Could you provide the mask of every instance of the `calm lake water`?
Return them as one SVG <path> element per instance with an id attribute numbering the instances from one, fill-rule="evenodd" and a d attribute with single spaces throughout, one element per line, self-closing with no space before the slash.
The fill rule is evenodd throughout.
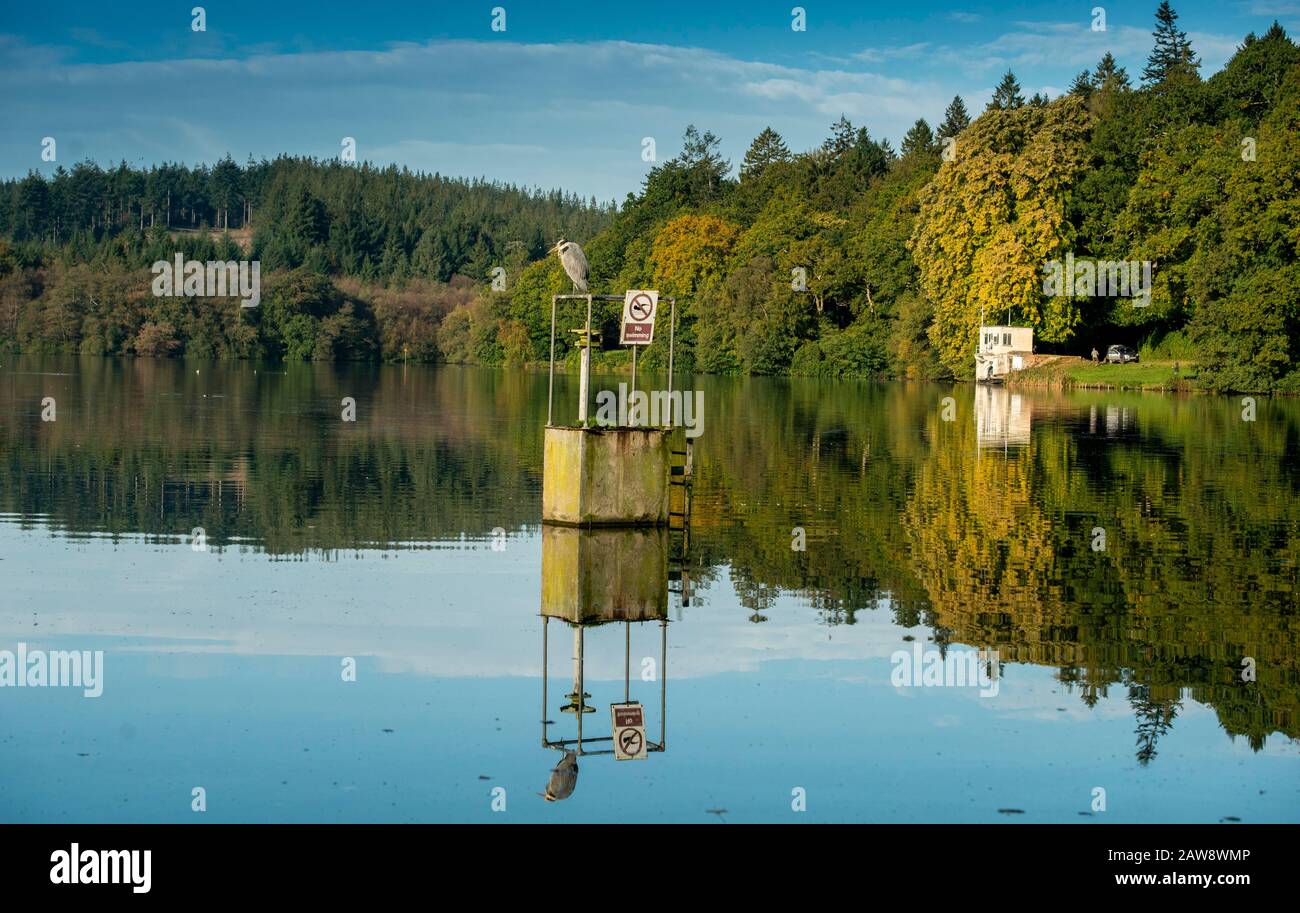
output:
<path id="1" fill-rule="evenodd" d="M 396 821 L 981 822 L 1300 821 L 1300 401 L 1259 398 L 1254 422 L 1243 420 L 1241 399 L 759 379 L 679 378 L 704 394 L 704 433 L 696 440 L 691 539 L 635 534 L 592 544 L 583 574 L 623 593 L 665 593 L 666 620 L 584 626 L 585 736 L 610 735 L 610 705 L 629 695 L 645 704 L 649 738 L 666 746 L 642 762 L 583 755 L 573 795 L 555 803 L 539 798 L 560 755 L 546 740 L 572 739 L 573 628 L 557 617 L 543 623 L 542 551 L 567 547 L 540 527 L 546 376 L 460 368 L 293 366 L 3 356 L 0 367 L 0 650 L 103 650 L 103 696 L 72 688 L 0 687 L 0 821 Z M 980 647 L 998 652 L 975 684 L 897 686 L 897 650 L 957 658 Z M 576 381 L 557 378 L 557 419 L 572 418 Z M 340 420 L 342 398 L 356 399 L 356 422 Z M 206 813 L 191 811 L 193 788 L 206 790 Z M 594 378 L 596 391 L 626 378 Z"/>

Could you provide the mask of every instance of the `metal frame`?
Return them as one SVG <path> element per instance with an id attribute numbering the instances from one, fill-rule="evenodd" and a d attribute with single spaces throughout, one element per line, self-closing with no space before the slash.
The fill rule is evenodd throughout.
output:
<path id="1" fill-rule="evenodd" d="M 585 335 L 590 347 L 593 301 L 624 301 L 626 296 L 603 294 L 563 294 L 551 296 L 551 318 L 548 395 L 547 427 L 553 427 L 553 400 L 555 369 L 555 339 L 557 316 L 557 303 L 562 300 L 585 300 L 587 304 Z M 668 391 L 670 402 L 672 393 L 675 347 L 676 297 L 661 297 L 658 301 L 670 303 L 670 331 L 668 374 Z M 635 391 L 636 351 L 639 346 L 633 345 L 633 358 L 632 389 Z M 589 360 L 579 385 L 585 389 L 588 385 L 581 382 L 589 379 Z M 589 390 L 580 405 L 579 416 L 586 417 L 585 401 L 589 395 Z M 668 428 L 675 427 L 670 409 Z"/>
<path id="2" fill-rule="evenodd" d="M 544 747 L 560 751 L 574 750 L 579 756 L 615 754 L 613 748 L 597 750 L 583 750 L 586 744 L 612 742 L 614 736 L 583 737 L 582 697 L 585 685 L 585 631 L 587 627 L 597 627 L 601 625 L 573 625 L 577 630 L 577 691 L 579 708 L 577 714 L 577 738 L 552 740 L 547 737 L 548 726 L 553 724 L 548 717 L 548 624 L 551 616 L 543 615 L 543 637 L 541 743 Z M 666 658 L 668 617 L 659 620 L 661 631 L 661 653 L 659 670 L 660 692 L 660 738 L 657 743 L 647 739 L 647 752 L 666 752 L 666 690 L 667 668 Z M 625 702 L 630 701 L 630 633 L 632 621 L 625 621 Z"/>
<path id="3" fill-rule="evenodd" d="M 552 724 L 548 717 L 549 672 L 548 629 L 550 617 L 543 614 L 542 644 L 543 648 L 541 742 L 544 747 L 562 751 L 575 750 L 578 755 L 615 755 L 613 748 L 588 751 L 583 748 L 589 744 L 613 741 L 613 736 L 584 737 L 582 708 L 585 683 L 585 630 L 588 625 L 576 624 L 576 651 L 577 738 L 552 740 L 547 737 L 548 726 Z M 547 427 L 553 427 L 553 411 L 555 364 L 555 340 L 558 301 L 587 301 L 587 313 L 584 333 L 588 344 L 588 356 L 580 382 L 581 396 L 584 400 L 589 397 L 590 348 L 593 301 L 622 302 L 627 295 L 591 294 L 564 294 L 551 296 L 551 321 L 548 383 Z M 659 671 L 660 689 L 660 738 L 657 743 L 647 739 L 647 752 L 666 752 L 667 627 L 669 622 L 667 614 L 660 620 L 661 634 L 661 651 Z M 676 297 L 661 297 L 658 301 L 670 303 L 668 378 L 668 392 L 671 403 L 675 359 Z M 632 621 L 625 621 L 625 701 L 630 700 L 630 634 Z M 633 367 L 632 384 L 635 389 L 637 346 L 633 346 Z M 579 416 L 585 417 L 587 403 L 580 403 Z M 675 428 L 675 422 L 670 409 L 668 429 Z"/>

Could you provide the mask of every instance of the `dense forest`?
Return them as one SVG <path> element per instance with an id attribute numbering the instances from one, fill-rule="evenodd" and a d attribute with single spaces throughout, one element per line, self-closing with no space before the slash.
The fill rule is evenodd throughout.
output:
<path id="1" fill-rule="evenodd" d="M 596 293 L 650 286 L 681 299 L 678 360 L 685 369 L 711 373 L 930 378 L 968 376 L 981 314 L 1033 326 L 1039 351 L 1078 354 L 1116 341 L 1193 367 L 1198 383 L 1215 390 L 1300 392 L 1300 49 L 1276 23 L 1262 36 L 1248 35 L 1222 71 L 1208 77 L 1167 1 L 1157 10 L 1153 49 L 1142 73 L 1131 77 L 1108 53 L 1060 98 L 1026 97 L 1010 71 L 976 117 L 955 97 L 935 126 L 919 118 L 896 148 L 841 116 L 819 148 L 794 153 L 770 127 L 754 139 L 738 169 L 722 157 L 716 135 L 688 126 L 679 156 L 653 166 L 641 189 L 616 208 L 565 196 L 359 165 L 281 158 L 274 162 L 102 170 L 91 163 L 0 184 L 0 299 L 0 347 L 30 351 L 300 359 L 420 359 L 492 365 L 525 364 L 546 356 L 551 295 L 571 288 L 548 246 L 561 235 L 585 246 Z M 242 312 L 227 299 L 154 298 L 147 265 L 179 250 L 194 259 L 260 258 L 265 279 L 261 307 Z M 1044 293 L 1045 264 L 1065 258 L 1150 262 L 1154 283 L 1148 305 L 1106 295 Z M 606 339 L 616 339 L 616 308 L 601 309 Z M 662 340 L 646 352 L 648 366 L 667 360 Z M 609 351 L 600 361 L 620 366 L 626 353 Z"/>

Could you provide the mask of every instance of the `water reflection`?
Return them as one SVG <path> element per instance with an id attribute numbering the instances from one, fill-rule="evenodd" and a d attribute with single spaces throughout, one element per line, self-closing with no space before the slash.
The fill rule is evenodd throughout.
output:
<path id="1" fill-rule="evenodd" d="M 1224 732 L 1260 750 L 1276 738 L 1300 738 L 1300 646 L 1295 609 L 1300 588 L 1300 402 L 1262 399 L 1256 422 L 1243 421 L 1238 402 L 1224 398 L 699 378 L 711 422 L 697 446 L 691 550 L 677 573 L 657 545 L 618 545 L 541 531 L 543 631 L 553 617 L 602 654 L 620 650 L 619 627 L 666 630 L 669 610 L 705 618 L 715 603 L 739 603 L 742 619 L 788 621 L 795 604 L 813 608 L 819 639 L 880 612 L 902 630 L 924 625 L 936 643 L 996 647 L 1005 663 L 1048 667 L 1082 708 L 1112 697 L 1127 703 L 1134 731 L 1132 758 L 1162 764 L 1161 743 L 1193 704 L 1211 708 Z M 71 541 L 106 539 L 125 550 L 183 546 L 199 527 L 212 550 L 311 560 L 447 549 L 491 540 L 497 528 L 513 537 L 538 535 L 545 377 L 462 369 L 216 365 L 141 360 L 22 359 L 0 365 L 0 529 L 47 529 Z M 404 668 L 438 669 L 416 647 L 385 645 Z M 690 605 L 667 590 L 674 573 L 689 583 Z M 58 398 L 58 422 L 41 422 L 40 400 Z M 338 420 L 342 396 L 357 400 L 357 422 Z M 536 574 L 517 586 L 520 604 L 535 600 Z M 574 401 L 564 376 L 557 378 L 556 404 Z M 494 659 L 486 648 L 465 663 L 489 667 Z M 945 396 L 955 400 L 956 421 L 943 420 Z M 806 533 L 806 548 L 790 548 L 796 526 Z M 565 690 L 582 700 L 587 678 Z M 715 657 L 723 669 L 735 643 Z M 1249 659 L 1256 678 L 1242 680 Z"/>
<path id="2" fill-rule="evenodd" d="M 1031 401 L 1024 395 L 1002 386 L 978 385 L 973 389 L 978 445 L 981 449 L 1028 445 L 1030 439 L 1032 416 Z"/>
<path id="3" fill-rule="evenodd" d="M 658 682 L 659 740 L 645 742 L 648 753 L 666 751 L 667 683 L 667 639 L 669 586 L 670 532 L 666 529 L 582 529 L 544 525 L 541 534 L 542 702 L 542 746 L 564 754 L 553 771 L 545 796 L 548 802 L 569 797 L 576 786 L 579 755 L 614 755 L 613 735 L 593 734 L 590 724 L 584 729 L 585 717 L 604 705 L 603 699 L 592 705 L 586 674 L 589 632 L 601 650 L 622 647 L 622 700 L 606 702 L 625 704 L 634 702 L 632 649 L 635 628 L 638 642 L 643 641 L 642 630 L 658 628 L 659 657 L 646 656 L 638 661 L 638 685 Z M 569 737 L 552 737 L 549 700 L 551 619 L 561 621 L 572 634 L 572 684 L 558 710 L 575 718 Z M 608 731 L 599 715 L 594 720 L 598 734 Z"/>

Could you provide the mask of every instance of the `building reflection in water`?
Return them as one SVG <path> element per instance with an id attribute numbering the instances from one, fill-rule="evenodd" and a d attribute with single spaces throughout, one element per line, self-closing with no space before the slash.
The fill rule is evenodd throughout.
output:
<path id="1" fill-rule="evenodd" d="M 1089 416 L 1089 433 L 1094 435 L 1103 434 L 1108 437 L 1115 437 L 1125 435 L 1134 431 L 1136 427 L 1136 411 L 1133 407 L 1108 404 L 1103 407 L 1104 411 L 1099 413 L 1098 406 L 1095 404 L 1090 407 Z"/>
<path id="2" fill-rule="evenodd" d="M 662 528 L 585 529 L 546 525 L 542 527 L 541 607 L 543 656 L 542 673 L 542 746 L 562 753 L 543 795 L 549 802 L 569 797 L 576 787 L 580 756 L 614 754 L 611 723 L 591 701 L 594 692 L 611 686 L 607 681 L 589 685 L 585 673 L 589 647 L 604 656 L 621 646 L 623 654 L 623 687 L 621 697 L 607 703 L 626 703 L 637 699 L 632 690 L 632 637 L 657 625 L 659 659 L 642 660 L 638 681 L 658 682 L 658 741 L 650 737 L 651 719 L 647 712 L 647 752 L 666 751 L 666 661 L 669 587 L 669 530 Z M 572 682 L 556 705 L 562 715 L 573 715 L 573 723 L 553 721 L 549 667 L 552 619 L 571 629 Z M 569 737 L 552 737 L 551 726 L 563 726 Z"/>
<path id="3" fill-rule="evenodd" d="M 977 429 L 977 445 L 980 450 L 994 448 L 1006 449 L 1012 446 L 1021 446 L 1029 444 L 1033 409 L 1030 399 L 1003 386 L 985 385 L 976 385 L 974 409 Z"/>

